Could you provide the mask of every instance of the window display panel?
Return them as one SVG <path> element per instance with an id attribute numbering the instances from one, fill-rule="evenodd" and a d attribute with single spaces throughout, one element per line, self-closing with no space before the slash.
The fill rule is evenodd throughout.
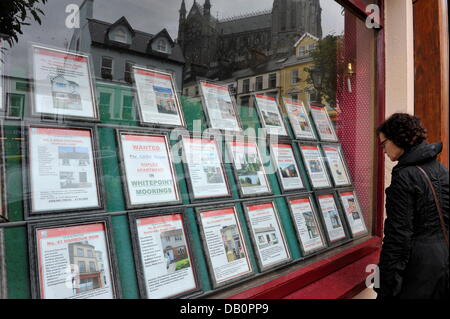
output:
<path id="1" fill-rule="evenodd" d="M 347 186 L 351 185 L 351 179 L 348 172 L 346 164 L 343 158 L 341 150 L 340 145 L 336 144 L 322 144 L 322 149 L 325 155 L 327 163 L 331 173 L 334 183 L 335 187 Z"/>
<path id="2" fill-rule="evenodd" d="M 282 98 L 293 130 L 295 135 L 296 139 L 313 140 L 317 139 L 313 128 L 311 122 L 310 118 L 304 106 L 303 102 L 297 102 L 287 98 Z"/>
<path id="3" fill-rule="evenodd" d="M 98 172 L 98 166 L 94 154 L 95 144 L 94 129 L 86 128 L 74 128 L 30 125 L 27 130 L 28 135 L 28 165 L 25 169 L 29 168 L 30 204 L 31 215 L 45 213 L 71 211 L 75 213 L 88 210 L 101 209 L 103 206 L 100 194 Z"/>
<path id="4" fill-rule="evenodd" d="M 339 197 L 343 207 L 349 226 L 351 232 L 353 237 L 358 237 L 363 236 L 367 234 L 367 230 L 363 215 L 355 192 L 351 190 L 346 191 L 344 190 L 339 192 Z"/>
<path id="5" fill-rule="evenodd" d="M 38 224 L 30 224 L 30 242 L 34 243 L 30 250 L 30 257 L 32 261 L 32 273 L 35 278 L 35 285 L 33 290 L 34 298 L 45 299 L 108 299 L 119 298 L 119 290 L 115 278 L 117 270 L 112 256 L 113 248 L 111 241 L 109 222 L 104 221 L 78 222 L 73 221 L 72 223 L 63 223 L 59 225 L 54 222 L 48 225 Z"/>
<path id="6" fill-rule="evenodd" d="M 201 94 L 205 112 L 206 114 L 211 128 L 226 131 L 241 132 L 241 127 L 234 102 L 231 96 L 227 86 L 222 85 L 209 82 L 205 82 L 201 81 L 199 85 L 201 89 Z"/>
<path id="7" fill-rule="evenodd" d="M 94 89 L 92 81 L 90 61 L 88 56 L 34 45 L 33 50 L 34 107 L 34 114 L 40 115 L 40 114 L 75 118 L 87 120 L 89 119 L 94 120 L 98 119 L 97 106 L 96 106 Z"/>
<path id="8" fill-rule="evenodd" d="M 272 193 L 260 155 L 257 143 L 229 142 L 227 145 L 230 156 L 232 158 L 233 166 L 237 182 L 238 183 L 241 196 L 244 197 L 259 195 L 269 195 Z"/>
<path id="9" fill-rule="evenodd" d="M 326 239 L 323 234 L 322 228 L 311 200 L 311 196 L 295 196 L 287 198 L 292 218 L 294 222 L 297 236 L 301 246 L 303 256 L 306 256 L 323 249 L 327 247 Z"/>
<path id="10" fill-rule="evenodd" d="M 335 199 L 334 194 L 323 194 L 319 195 L 316 195 L 319 204 L 320 210 L 325 227 L 330 243 L 333 244 L 346 239 L 347 237 L 344 224 Z"/>
<path id="11" fill-rule="evenodd" d="M 275 97 L 268 96 L 256 94 L 255 97 L 256 104 L 263 128 L 267 129 L 266 130 L 267 134 L 272 135 L 288 136 L 284 123 L 283 118 L 280 113 L 277 101 Z"/>
<path id="12" fill-rule="evenodd" d="M 169 214 L 141 217 L 134 214 L 129 223 L 136 228 L 132 231 L 135 238 L 135 244 L 137 261 L 142 297 L 150 299 L 177 298 L 198 290 L 198 287 L 195 270 L 195 264 L 191 256 L 189 237 L 187 236 L 182 213 Z"/>
<path id="13" fill-rule="evenodd" d="M 141 131 L 123 131 L 117 130 L 117 134 L 121 152 L 122 165 L 122 177 L 127 196 L 127 204 L 128 208 L 134 208 L 167 205 L 181 203 L 180 198 L 175 169 L 172 162 L 171 153 L 166 135 L 160 135 L 145 133 Z"/>
<path id="14" fill-rule="evenodd" d="M 274 202 L 245 203 L 244 206 L 246 213 L 247 222 L 249 226 L 254 246 L 257 253 L 257 259 L 261 270 L 264 271 L 282 264 L 288 263 L 291 259 L 288 246 L 285 239 L 284 232 L 279 220 L 278 213 L 274 203 Z"/>
<path id="15" fill-rule="evenodd" d="M 295 156 L 293 148 L 291 144 L 271 144 L 270 146 L 273 163 L 276 167 L 278 177 L 282 187 L 283 191 L 289 191 L 300 190 L 305 188 Z"/>
<path id="16" fill-rule="evenodd" d="M 205 252 L 208 263 L 211 278 L 214 288 L 216 288 L 241 279 L 254 273 L 249 258 L 248 253 L 235 207 L 227 205 L 222 207 L 197 209 L 197 215 Z"/>
<path id="17" fill-rule="evenodd" d="M 201 139 L 197 138 L 183 137 L 182 139 L 183 159 L 188 177 L 188 183 L 191 189 L 190 192 L 191 199 L 196 200 L 201 200 L 215 198 L 231 197 L 231 191 L 230 191 L 222 162 L 222 157 L 216 140 L 212 139 Z"/>
<path id="18" fill-rule="evenodd" d="M 133 72 L 137 90 L 137 95 L 142 124 L 152 124 L 172 127 L 181 126 L 185 126 L 183 117 L 173 80 L 171 74 L 139 67 L 133 65 Z"/>
<path id="19" fill-rule="evenodd" d="M 327 188 L 332 187 L 331 181 L 328 175 L 323 158 L 318 145 L 305 145 L 299 144 L 300 148 L 305 166 L 306 166 L 307 172 L 313 187 L 315 189 Z"/>

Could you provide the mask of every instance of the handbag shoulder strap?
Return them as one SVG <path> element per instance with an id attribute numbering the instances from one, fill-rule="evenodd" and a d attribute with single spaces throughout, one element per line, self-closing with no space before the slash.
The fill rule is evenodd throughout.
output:
<path id="1" fill-rule="evenodd" d="M 423 168 L 419 166 L 416 166 L 422 173 L 427 181 L 429 185 L 433 195 L 435 203 L 439 216 L 441 226 L 444 237 L 447 244 L 448 247 L 449 245 L 449 239 L 448 232 L 446 228 L 442 210 L 439 200 L 438 200 L 436 192 L 430 178 Z"/>

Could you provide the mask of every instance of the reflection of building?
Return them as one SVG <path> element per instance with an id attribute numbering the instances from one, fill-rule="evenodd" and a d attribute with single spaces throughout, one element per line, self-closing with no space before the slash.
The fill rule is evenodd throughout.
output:
<path id="1" fill-rule="evenodd" d="M 210 78 L 217 76 L 221 78 L 229 77 L 234 70 L 247 68 L 253 60 L 255 50 L 267 56 L 274 56 L 278 54 L 288 53 L 298 37 L 307 32 L 320 38 L 322 34 L 321 23 L 321 9 L 319 0 L 274 0 L 272 9 L 231 18 L 219 20 L 211 14 L 211 0 L 205 0 L 203 6 L 194 1 L 192 8 L 187 12 L 184 0 L 183 0 L 180 11 L 178 40 L 183 49 L 188 65 L 187 73 L 189 78 L 197 76 L 206 76 Z"/>
<path id="2" fill-rule="evenodd" d="M 70 264 L 77 266 L 79 273 L 75 278 L 76 284 L 76 293 L 79 293 L 90 290 L 104 287 L 106 280 L 104 277 L 104 265 L 102 257 L 102 252 L 95 250 L 95 247 L 87 242 L 79 242 L 75 243 L 71 243 L 68 245 Z"/>
<path id="3" fill-rule="evenodd" d="M 315 100 L 315 96 L 316 92 L 312 86 L 306 82 L 309 75 L 306 69 L 314 67 L 312 56 L 311 58 L 311 52 L 314 51 L 319 40 L 318 38 L 306 32 L 294 45 L 295 53 L 283 62 L 282 68 L 280 72 L 281 79 L 280 82 L 281 87 L 280 90 L 281 96 L 288 98 L 294 101 L 303 101 L 304 105 L 309 105 L 309 102 Z"/>
<path id="4" fill-rule="evenodd" d="M 182 229 L 178 229 L 176 230 L 172 230 L 161 233 L 161 241 L 164 255 L 168 255 L 171 262 L 175 262 L 187 258 L 187 251 L 185 242 L 184 242 Z"/>
<path id="5" fill-rule="evenodd" d="M 132 72 L 132 66 L 136 65 L 164 71 L 173 75 L 176 89 L 181 93 L 184 62 L 184 58 L 180 46 L 174 42 L 168 32 L 164 29 L 155 34 L 151 34 L 134 29 L 124 16 L 113 23 L 96 20 L 93 12 L 94 0 L 85 0 L 80 7 L 80 28 L 74 30 L 69 46 L 70 50 L 77 51 L 91 55 L 93 68 L 97 79 L 101 79 L 105 82 L 97 82 L 97 90 L 99 94 L 100 106 L 108 106 L 109 112 L 105 112 L 106 108 L 101 109 L 113 120 L 137 120 L 134 104 L 134 94 L 129 88 L 133 81 Z M 116 85 L 123 84 L 123 86 Z"/>
<path id="6" fill-rule="evenodd" d="M 271 224 L 269 227 L 257 228 L 255 228 L 255 234 L 257 239 L 258 245 L 261 248 L 267 247 L 267 246 L 276 244 L 278 243 L 278 239 L 277 237 L 275 228 Z"/>

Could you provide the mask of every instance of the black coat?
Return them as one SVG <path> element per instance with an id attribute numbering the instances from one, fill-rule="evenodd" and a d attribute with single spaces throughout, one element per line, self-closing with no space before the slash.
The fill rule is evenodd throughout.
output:
<path id="1" fill-rule="evenodd" d="M 444 293 L 448 292 L 449 272 L 449 250 L 443 235 L 439 217 L 431 190 L 426 179 L 416 166 L 422 167 L 430 177 L 441 205 L 447 230 L 449 223 L 449 171 L 435 159 L 442 151 L 442 143 L 430 144 L 425 142 L 416 146 L 401 156 L 397 165 L 393 168 L 391 185 L 386 189 L 386 215 L 383 244 L 379 263 L 380 277 L 380 287 L 375 289 L 380 299 L 387 298 L 418 299 L 442 298 Z"/>

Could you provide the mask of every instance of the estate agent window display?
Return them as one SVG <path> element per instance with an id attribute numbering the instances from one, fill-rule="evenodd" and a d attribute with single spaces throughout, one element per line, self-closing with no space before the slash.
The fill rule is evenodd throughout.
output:
<path id="1" fill-rule="evenodd" d="M 148 130 L 138 129 L 131 130 L 121 129 L 116 129 L 116 136 L 119 149 L 119 155 L 122 180 L 126 202 L 127 209 L 139 209 L 159 206 L 176 205 L 182 203 L 175 166 L 173 162 L 171 148 L 169 144 L 168 133 L 153 132 Z"/>
<path id="2" fill-rule="evenodd" d="M 343 211 L 347 221 L 352 238 L 357 239 L 368 235 L 368 231 L 357 195 L 353 188 L 345 188 L 337 190 L 339 200 Z"/>
<path id="3" fill-rule="evenodd" d="M 30 64 L 33 66 L 30 77 L 33 81 L 31 92 L 32 97 L 31 102 L 32 106 L 31 111 L 31 116 L 41 118 L 57 119 L 81 121 L 88 121 L 99 122 L 99 116 L 98 107 L 96 101 L 96 96 L 94 78 L 95 80 L 91 59 L 89 55 L 33 44 L 31 47 L 31 54 L 32 60 Z"/>
<path id="4" fill-rule="evenodd" d="M 182 208 L 174 208 L 170 209 L 160 209 L 149 212 L 129 213 L 129 219 L 130 229 L 133 241 L 133 249 L 140 294 L 142 299 L 158 299 L 192 298 L 202 293 L 201 285 L 198 277 L 197 262 L 192 250 L 189 224 L 187 220 L 186 211 Z"/>
<path id="5" fill-rule="evenodd" d="M 111 217 L 91 217 L 87 218 L 28 223 L 28 234 L 32 299 L 117 299 L 121 297 L 121 292 L 112 233 Z"/>
<path id="6" fill-rule="evenodd" d="M 334 187 L 344 187 L 352 185 L 352 180 L 348 169 L 346 163 L 343 153 L 342 148 L 340 144 L 321 144 L 321 149 L 329 170 L 331 176 L 333 181 Z"/>
<path id="7" fill-rule="evenodd" d="M 96 127 L 89 124 L 75 126 L 35 124 L 31 122 L 25 122 L 22 128 L 22 154 L 24 154 L 23 169 L 24 184 L 27 188 L 25 203 L 25 219 L 30 219 L 42 217 L 71 216 L 96 213 L 104 211 L 102 179 L 102 172 L 98 157 L 98 144 Z"/>

